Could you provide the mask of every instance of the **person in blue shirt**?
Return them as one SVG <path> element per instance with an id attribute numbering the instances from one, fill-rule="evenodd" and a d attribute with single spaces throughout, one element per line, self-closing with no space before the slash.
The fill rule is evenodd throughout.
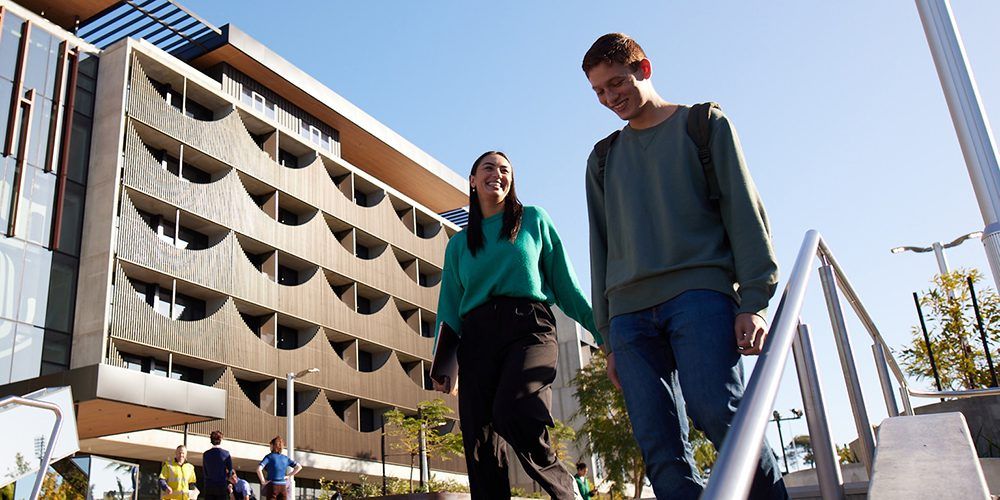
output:
<path id="1" fill-rule="evenodd" d="M 263 458 L 257 469 L 258 477 L 262 486 L 261 494 L 263 499 L 270 500 L 287 500 L 287 479 L 297 474 L 302 467 L 287 456 L 281 454 L 284 446 L 284 441 L 279 435 L 270 441 L 270 453 Z M 288 467 L 293 467 L 292 471 L 286 474 Z M 263 473 L 265 469 L 267 473 L 267 480 Z"/>
<path id="2" fill-rule="evenodd" d="M 249 500 L 252 496 L 252 491 L 249 483 L 245 480 L 238 477 L 235 470 L 231 470 L 229 476 L 228 480 L 231 485 L 232 496 L 234 500 Z"/>

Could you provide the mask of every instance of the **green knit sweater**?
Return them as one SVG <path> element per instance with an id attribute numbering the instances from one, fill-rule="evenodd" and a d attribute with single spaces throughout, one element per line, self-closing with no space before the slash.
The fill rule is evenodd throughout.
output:
<path id="1" fill-rule="evenodd" d="M 611 148 L 603 176 L 599 172 L 596 155 L 592 153 L 588 161 L 586 179 L 591 236 L 592 292 L 596 324 L 606 339 L 611 317 L 653 307 L 691 289 L 709 289 L 732 295 L 740 304 L 738 312 L 763 314 L 776 287 L 778 272 L 765 211 L 748 171 L 736 132 L 729 120 L 718 109 L 712 110 L 710 147 L 721 196 L 717 206 L 709 200 L 706 174 L 699 160 L 696 147 L 685 131 L 690 108 L 683 106 L 660 124 L 639 131 L 626 126 Z"/>
<path id="2" fill-rule="evenodd" d="M 482 225 L 484 244 L 474 257 L 468 249 L 466 229 L 451 238 L 447 246 L 438 304 L 436 333 L 440 331 L 440 325 L 444 323 L 461 336 L 461 318 L 475 308 L 495 297 L 519 297 L 556 305 L 593 334 L 597 343 L 602 345 L 603 339 L 595 325 L 590 303 L 580 287 L 567 254 L 548 214 L 540 207 L 524 206 L 520 231 L 514 243 L 499 237 L 503 221 L 503 212 L 484 219 Z"/>

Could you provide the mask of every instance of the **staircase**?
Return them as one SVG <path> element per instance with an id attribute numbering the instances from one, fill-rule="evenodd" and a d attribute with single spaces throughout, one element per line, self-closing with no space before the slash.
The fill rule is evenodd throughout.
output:
<path id="1" fill-rule="evenodd" d="M 744 398 L 701 498 L 705 500 L 733 500 L 747 498 L 765 429 L 773 407 L 786 361 L 793 355 L 816 464 L 815 471 L 790 475 L 786 482 L 791 498 L 833 500 L 869 498 L 875 500 L 918 499 L 991 500 L 987 479 L 963 414 L 954 412 L 915 416 L 910 398 L 958 399 L 1000 395 L 1000 388 L 959 391 L 924 391 L 912 389 L 882 336 L 830 249 L 817 231 L 807 231 L 771 325 L 768 342 L 746 386 Z M 831 437 L 821 384 L 812 347 L 810 327 L 801 318 L 808 281 L 818 259 L 818 270 L 837 347 L 858 438 L 860 464 L 841 469 Z M 887 411 L 891 417 L 883 421 L 876 436 L 869 421 L 841 299 L 854 311 L 868 334 Z M 997 465 L 987 458 L 990 471 Z M 896 389 L 903 409 L 898 407 Z"/>

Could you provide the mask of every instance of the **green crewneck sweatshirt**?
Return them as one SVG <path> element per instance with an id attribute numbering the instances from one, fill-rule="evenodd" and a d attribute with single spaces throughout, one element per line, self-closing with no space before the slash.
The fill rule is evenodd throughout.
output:
<path id="1" fill-rule="evenodd" d="M 447 246 L 437 312 L 438 323 L 435 332 L 439 332 L 442 321 L 461 336 L 461 318 L 475 308 L 495 297 L 519 297 L 556 305 L 593 334 L 599 346 L 604 341 L 595 325 L 590 303 L 580 287 L 567 254 L 548 214 L 540 207 L 524 206 L 520 231 L 514 243 L 499 237 L 503 221 L 503 212 L 484 219 L 482 225 L 484 244 L 474 257 L 468 249 L 466 229 L 451 238 Z"/>
<path id="2" fill-rule="evenodd" d="M 586 180 L 591 237 L 592 290 L 594 315 L 599 331 L 607 338 L 610 318 L 656 306 L 690 289 L 709 289 L 732 295 L 739 304 L 738 311 L 763 315 L 777 284 L 778 272 L 764 208 L 747 169 L 735 128 L 721 111 L 713 109 L 710 124 L 710 146 L 721 197 L 717 205 L 709 200 L 706 173 L 698 158 L 697 149 L 685 130 L 690 107 L 682 106 L 667 119 L 651 128 L 638 130 L 626 126 L 612 146 L 601 182 L 595 153 L 588 160 Z"/>

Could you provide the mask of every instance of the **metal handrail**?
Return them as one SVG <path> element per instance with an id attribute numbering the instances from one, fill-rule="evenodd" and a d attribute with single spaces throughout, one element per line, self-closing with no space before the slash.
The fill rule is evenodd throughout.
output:
<path id="1" fill-rule="evenodd" d="M 63 418 L 61 408 L 57 405 L 53 403 L 14 396 L 10 396 L 0 400 L 0 408 L 13 404 L 38 408 L 51 411 L 56 415 L 56 420 L 44 455 L 40 463 L 40 467 L 36 477 L 30 497 L 31 500 L 37 500 L 43 481 L 44 477 L 48 470 L 53 452 L 60 432 Z"/>
<path id="2" fill-rule="evenodd" d="M 800 319 L 812 265 L 817 258 L 822 262 L 819 271 L 862 450 L 861 458 L 870 476 L 875 448 L 875 439 L 867 414 L 840 299 L 841 293 L 870 336 L 886 407 L 890 416 L 914 414 L 909 397 L 934 398 L 963 398 L 1000 395 L 1000 388 L 953 391 L 927 391 L 911 389 L 902 370 L 864 305 L 828 246 L 817 231 L 811 230 L 806 233 L 773 320 L 767 343 L 746 386 L 743 398 L 701 498 L 727 500 L 746 497 L 754 477 L 766 426 L 775 400 L 790 348 L 794 353 L 810 434 L 816 440 L 813 444 L 821 495 L 826 500 L 844 498 L 842 476 L 830 433 L 808 327 Z M 898 409 L 890 378 L 895 378 L 904 407 L 902 413 Z"/>

